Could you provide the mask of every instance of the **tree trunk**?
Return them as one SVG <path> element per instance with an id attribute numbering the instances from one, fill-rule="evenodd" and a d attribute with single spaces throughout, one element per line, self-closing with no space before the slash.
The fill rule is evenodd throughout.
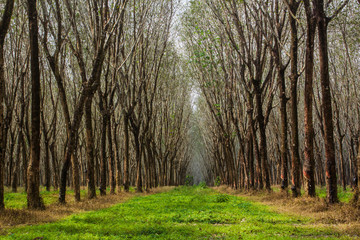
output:
<path id="1" fill-rule="evenodd" d="M 315 5 L 318 28 L 319 47 L 320 69 L 320 74 L 322 94 L 322 107 L 324 127 L 325 154 L 326 158 L 325 166 L 327 187 L 327 199 L 330 204 L 336 203 L 338 202 L 337 189 L 336 162 L 335 159 L 335 148 L 333 130 L 333 120 L 332 107 L 330 85 L 329 67 L 328 50 L 327 28 L 328 28 L 329 19 L 326 17 L 324 9 L 324 0 L 319 0 Z"/>
<path id="2" fill-rule="evenodd" d="M 11 184 L 12 188 L 12 192 L 15 193 L 17 192 L 18 178 L 18 171 L 20 163 L 21 149 L 21 127 L 20 129 L 17 144 L 16 156 L 15 165 L 14 169 L 11 169 L 12 172 L 13 170 L 13 175 Z"/>
<path id="3" fill-rule="evenodd" d="M 285 191 L 287 191 L 288 185 L 288 168 L 287 149 L 288 145 L 287 134 L 288 130 L 287 126 L 288 122 L 287 121 L 287 109 L 286 105 L 287 105 L 286 89 L 285 74 L 285 69 L 279 65 L 278 70 L 278 74 L 280 86 L 280 103 L 281 125 L 281 144 L 280 148 L 281 164 L 281 188 Z"/>
<path id="4" fill-rule="evenodd" d="M 292 132 L 291 136 L 292 140 L 291 147 L 292 174 L 292 184 L 293 182 L 292 190 L 293 196 L 297 197 L 301 194 L 300 189 L 301 189 L 300 172 L 301 164 L 300 166 L 299 145 L 298 117 L 297 98 L 298 70 L 298 39 L 297 20 L 293 17 L 290 18 L 291 34 L 291 82 L 291 132 Z M 292 16 L 296 16 L 297 14 L 299 4 L 293 0 L 291 7 Z"/>
<path id="5" fill-rule="evenodd" d="M 40 74 L 39 61 L 38 30 L 36 0 L 28 0 L 28 10 L 29 28 L 30 40 L 31 62 L 31 87 L 32 85 L 31 94 L 31 125 L 30 160 L 27 175 L 28 184 L 27 189 L 27 205 L 29 209 L 44 209 L 44 204 L 40 195 L 39 186 L 39 182 L 40 146 L 40 119 L 41 103 L 40 101 L 41 95 Z"/>
<path id="6" fill-rule="evenodd" d="M 53 183 L 54 191 L 57 191 L 58 189 L 59 182 L 58 169 L 57 155 L 55 147 L 55 143 L 53 143 L 50 145 L 50 149 L 52 162 L 54 178 L 53 179 Z"/>
<path id="7" fill-rule="evenodd" d="M 110 190 L 110 194 L 115 194 L 116 189 L 115 170 L 115 163 L 113 147 L 112 136 L 111 131 L 112 133 L 111 124 L 111 118 L 112 117 L 108 116 L 107 121 L 107 128 L 108 146 L 108 158 L 109 178 Z"/>
<path id="8" fill-rule="evenodd" d="M 119 147 L 117 135 L 117 126 L 115 126 L 113 137 L 114 147 L 113 145 L 114 149 L 115 157 L 114 156 L 116 163 L 116 178 L 117 192 L 120 193 L 121 191 L 122 182 L 121 184 L 122 179 L 122 175 L 120 158 Z"/>
<path id="9" fill-rule="evenodd" d="M 43 134 L 45 151 L 44 162 L 45 179 L 45 183 L 46 191 L 50 191 L 50 190 L 51 182 L 50 184 L 51 179 L 50 162 L 49 157 L 50 159 L 49 150 L 49 140 L 47 128 L 45 121 L 44 113 L 42 110 L 41 112 L 42 130 Z"/>
<path id="10" fill-rule="evenodd" d="M 124 165 L 123 169 L 124 173 L 124 190 L 125 192 L 129 192 L 129 184 L 130 186 L 129 177 L 129 136 L 129 119 L 127 115 L 125 113 L 124 120 Z"/>
<path id="11" fill-rule="evenodd" d="M 4 129 L 5 125 L 4 118 L 4 111 L 5 89 L 5 75 L 4 46 L 5 38 L 9 28 L 15 0 L 7 0 L 4 10 L 3 16 L 0 22 L 0 210 L 4 210 L 4 171 L 5 153 L 6 149 L 3 148 L 5 136 L 4 135 Z"/>
<path id="12" fill-rule="evenodd" d="M 358 151 L 356 159 L 357 165 L 358 166 L 357 171 L 357 177 L 359 180 L 360 174 L 360 166 L 359 168 L 360 164 L 360 142 L 359 140 L 358 147 Z M 353 201 L 356 205 L 357 204 L 359 199 L 360 191 L 358 184 L 358 182 L 355 187 L 355 192 L 353 197 Z"/>
<path id="13" fill-rule="evenodd" d="M 86 100 L 85 107 L 85 118 L 86 140 L 86 147 L 87 169 L 87 173 L 88 193 L 88 198 L 91 199 L 95 198 L 96 196 L 95 176 L 94 175 L 94 141 L 92 125 L 92 98 L 90 98 Z"/>
<path id="14" fill-rule="evenodd" d="M 143 192 L 142 185 L 142 165 L 141 152 L 139 138 L 139 134 L 138 130 L 132 132 L 134 132 L 134 143 L 136 159 L 137 166 L 136 177 L 136 184 L 137 192 Z"/>
<path id="15" fill-rule="evenodd" d="M 305 184 L 305 191 L 307 195 L 311 197 L 315 197 L 315 185 L 314 170 L 315 166 L 314 153 L 314 138 L 313 115 L 313 82 L 314 60 L 314 41 L 315 37 L 316 25 L 314 17 L 311 9 L 309 0 L 305 0 L 304 2 L 306 10 L 307 26 L 306 48 L 305 65 L 305 79 L 304 102 L 304 127 L 305 137 L 304 160 L 304 167 L 303 172 Z"/>
<path id="16" fill-rule="evenodd" d="M 79 163 L 76 154 L 77 142 L 77 138 L 76 140 L 75 147 L 72 155 L 71 156 L 72 175 L 72 180 L 74 192 L 75 201 L 78 202 L 81 200 L 80 193 L 80 174 Z"/>
<path id="17" fill-rule="evenodd" d="M 45 183 L 46 191 L 50 191 L 51 183 L 51 177 L 50 162 L 49 157 L 50 159 L 49 148 L 49 144 L 48 139 L 45 139 L 45 154 L 44 163 L 45 179 Z M 46 136 L 43 137 L 46 138 Z"/>
<path id="18" fill-rule="evenodd" d="M 60 203 L 64 204 L 66 201 L 65 196 L 66 198 L 66 190 L 67 184 L 66 186 L 68 172 L 70 165 L 71 162 L 74 167 L 78 165 L 75 157 L 72 157 L 76 148 L 77 139 L 77 135 L 78 129 L 80 125 L 84 109 L 84 104 L 86 100 L 86 98 L 85 94 L 82 94 L 79 101 L 77 106 L 76 107 L 73 119 L 73 123 L 71 127 L 70 136 L 68 137 L 68 141 L 63 163 L 61 171 L 60 181 L 59 202 Z M 75 200 L 80 199 L 80 195 L 77 196 L 77 194 L 80 194 L 80 189 L 75 191 Z M 74 176 L 75 172 L 73 169 L 73 174 Z"/>
<path id="19" fill-rule="evenodd" d="M 265 188 L 269 191 L 271 190 L 270 179 L 268 164 L 267 153 L 266 129 L 265 123 L 265 119 L 263 114 L 262 105 L 262 95 L 261 91 L 260 82 L 257 78 L 253 80 L 254 85 L 254 89 L 256 102 L 257 110 L 257 116 L 260 135 L 260 157 L 262 172 L 259 174 L 262 174 L 263 178 L 265 181 Z"/>
<path id="20" fill-rule="evenodd" d="M 100 172 L 100 195 L 102 196 L 106 195 L 106 171 L 106 159 L 107 161 L 106 154 L 106 138 L 107 118 L 107 114 L 103 114 L 102 119 L 101 139 L 101 153 Z"/>

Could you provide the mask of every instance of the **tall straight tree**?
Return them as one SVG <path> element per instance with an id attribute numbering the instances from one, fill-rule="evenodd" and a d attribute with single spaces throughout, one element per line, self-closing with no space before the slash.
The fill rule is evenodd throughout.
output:
<path id="1" fill-rule="evenodd" d="M 7 0 L 6 3 L 3 16 L 0 22 L 0 210 L 4 209 L 4 164 L 5 149 L 2 149 L 4 136 L 3 132 L 4 126 L 4 109 L 5 87 L 5 73 L 4 48 L 5 38 L 9 28 L 12 14 L 15 0 Z"/>
<path id="2" fill-rule="evenodd" d="M 30 41 L 31 63 L 31 84 L 32 88 L 31 95 L 31 121 L 30 160 L 28 168 L 27 179 L 28 183 L 27 188 L 27 204 L 29 209 L 42 209 L 44 206 L 39 190 L 39 176 L 40 170 L 39 166 L 40 162 L 40 110 L 41 87 L 40 80 L 39 55 L 38 32 L 37 12 L 36 5 L 36 0 L 28 0 L 28 9 L 29 31 Z"/>
<path id="3" fill-rule="evenodd" d="M 314 44 L 316 27 L 313 9 L 309 0 L 305 0 L 304 3 L 306 15 L 307 23 L 307 28 L 306 45 L 305 68 L 305 79 L 304 102 L 304 127 L 305 137 L 304 160 L 304 167 L 303 172 L 305 184 L 305 190 L 307 195 L 311 197 L 315 197 L 315 185 L 314 170 L 315 166 L 314 155 L 314 145 L 313 141 L 314 136 L 313 117 L 313 83 L 314 61 Z"/>
<path id="4" fill-rule="evenodd" d="M 330 84 L 329 64 L 328 43 L 328 26 L 330 22 L 345 6 L 348 2 L 348 0 L 342 3 L 334 12 L 333 16 L 327 17 L 324 0 L 313 0 L 316 19 L 318 27 L 319 48 L 320 68 L 320 73 L 322 96 L 322 109 L 324 129 L 325 153 L 326 158 L 325 162 L 327 193 L 327 199 L 330 204 L 338 202 L 337 189 L 336 163 L 335 156 L 335 151 L 333 119 Z"/>
<path id="5" fill-rule="evenodd" d="M 359 140 L 358 147 L 358 151 L 356 159 L 357 165 L 358 166 L 356 174 L 356 179 L 358 179 L 360 175 L 360 167 L 359 169 L 360 163 L 360 142 Z M 355 193 L 353 197 L 353 201 L 356 203 L 358 202 L 360 191 L 358 184 L 358 180 L 355 185 Z M 358 0 L 359 5 L 360 4 L 360 0 Z"/>
<path id="6" fill-rule="evenodd" d="M 291 136 L 292 140 L 291 149 L 292 175 L 292 188 L 293 196 L 296 197 L 300 195 L 300 190 L 301 186 L 300 179 L 300 169 L 299 142 L 298 119 L 298 110 L 297 103 L 298 105 L 297 96 L 297 88 L 299 75 L 298 72 L 298 35 L 297 22 L 296 18 L 300 3 L 300 1 L 294 0 L 289 0 L 288 3 L 289 8 L 291 17 L 290 16 L 291 39 L 291 48 L 290 52 L 291 62 L 291 77 L 290 75 L 291 83 L 291 132 L 292 132 Z"/>

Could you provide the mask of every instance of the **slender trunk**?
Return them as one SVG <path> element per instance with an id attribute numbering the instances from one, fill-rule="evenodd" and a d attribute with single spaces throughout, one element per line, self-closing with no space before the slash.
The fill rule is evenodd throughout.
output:
<path id="1" fill-rule="evenodd" d="M 106 171 L 106 138 L 107 118 L 107 114 L 103 114 L 102 119 L 101 146 L 101 153 L 100 172 L 100 195 L 102 196 L 106 195 Z"/>
<path id="2" fill-rule="evenodd" d="M 40 195 L 39 186 L 39 182 L 40 148 L 40 127 L 41 89 L 40 78 L 39 57 L 38 34 L 37 12 L 36 5 L 36 0 L 28 0 L 28 8 L 29 28 L 30 40 L 31 62 L 31 84 L 32 88 L 31 95 L 31 123 L 30 160 L 27 175 L 28 182 L 27 191 L 27 205 L 29 209 L 43 209 L 44 205 L 43 201 Z"/>
<path id="3" fill-rule="evenodd" d="M 306 10 L 307 26 L 306 48 L 305 65 L 305 79 L 304 102 L 304 125 L 305 139 L 304 158 L 304 162 L 303 173 L 305 184 L 305 191 L 307 195 L 311 197 L 315 197 L 315 185 L 314 170 L 315 166 L 314 153 L 314 138 L 313 115 L 313 82 L 314 60 L 314 45 L 316 26 L 313 14 L 310 8 L 310 4 L 309 0 L 304 1 Z"/>
<path id="4" fill-rule="evenodd" d="M 94 141 L 92 125 L 92 98 L 90 98 L 86 100 L 85 107 L 85 117 L 86 139 L 86 147 L 87 169 L 87 173 L 88 193 L 88 198 L 91 199 L 95 198 L 96 196 L 95 176 L 94 175 Z"/>
<path id="5" fill-rule="evenodd" d="M 341 171 L 341 178 L 343 190 L 346 191 L 346 175 L 345 162 L 343 154 L 343 140 L 342 136 L 339 140 L 339 153 L 340 157 Z"/>
<path id="6" fill-rule="evenodd" d="M 137 129 L 135 133 L 134 131 L 134 136 L 135 150 L 137 167 L 136 176 L 136 184 L 137 192 L 143 192 L 142 185 L 142 169 L 141 152 L 140 148 L 139 135 L 138 131 Z"/>
<path id="7" fill-rule="evenodd" d="M 45 154 L 44 163 L 45 179 L 45 183 L 46 191 L 50 191 L 51 183 L 51 179 L 50 162 L 49 157 L 50 159 L 49 148 L 49 144 L 48 139 L 45 139 Z M 47 137 L 45 136 L 44 136 L 45 138 Z"/>
<path id="8" fill-rule="evenodd" d="M 59 182 L 58 169 L 57 156 L 55 147 L 55 143 L 52 143 L 50 146 L 50 150 L 51 154 L 52 162 L 54 176 L 53 183 L 54 191 L 57 191 L 58 189 Z"/>
<path id="9" fill-rule="evenodd" d="M 78 202 L 81 200 L 80 193 L 80 174 L 79 163 L 76 154 L 76 146 L 73 153 L 71 156 L 72 175 L 72 180 L 73 184 L 75 201 Z M 77 143 L 76 144 L 77 146 Z"/>
<path id="10" fill-rule="evenodd" d="M 111 118 L 112 117 L 108 116 L 107 121 L 107 125 L 108 125 L 107 129 L 108 145 L 108 158 L 109 178 L 110 190 L 110 194 L 115 194 L 116 189 L 115 172 L 115 164 L 113 147 L 112 136 L 111 122 Z"/>
<path id="11" fill-rule="evenodd" d="M 148 192 L 149 192 L 150 188 L 150 184 L 151 178 L 150 176 L 151 172 L 150 174 L 149 160 L 150 160 L 149 156 L 146 156 L 146 152 L 144 148 L 143 150 L 143 154 L 144 164 L 145 180 L 145 191 Z"/>
<path id="12" fill-rule="evenodd" d="M 355 154 L 356 150 L 355 149 L 354 139 L 352 137 L 351 139 L 351 158 L 350 156 L 351 162 L 351 166 L 352 164 L 351 171 L 351 175 L 352 179 L 351 180 L 352 188 L 355 189 L 357 188 L 358 184 L 358 177 L 357 172 L 358 174 L 358 169 L 357 160 Z"/>
<path id="13" fill-rule="evenodd" d="M 28 159 L 27 147 L 25 141 L 25 140 L 23 137 L 22 144 L 22 169 L 23 179 L 24 189 L 26 192 L 27 188 L 27 175 Z"/>
<path id="14" fill-rule="evenodd" d="M 287 155 L 288 140 L 287 135 L 288 129 L 287 124 L 288 126 L 287 117 L 287 106 L 286 108 L 287 102 L 286 90 L 285 73 L 285 69 L 279 65 L 278 74 L 280 86 L 280 104 L 281 126 L 281 143 L 280 147 L 281 165 L 281 188 L 285 191 L 287 191 L 288 185 L 288 162 Z"/>
<path id="15" fill-rule="evenodd" d="M 263 114 L 262 105 L 262 100 L 260 82 L 257 78 L 253 80 L 254 85 L 255 97 L 256 100 L 257 114 L 258 123 L 260 136 L 260 159 L 262 171 L 261 173 L 265 181 L 265 188 L 269 191 L 271 190 L 270 179 L 268 164 L 267 153 L 266 129 L 265 123 L 265 119 Z"/>
<path id="16" fill-rule="evenodd" d="M 114 134 L 113 135 L 114 148 L 115 158 L 114 156 L 116 163 L 116 178 L 117 192 L 119 193 L 121 192 L 121 188 L 122 184 L 121 185 L 122 177 L 121 164 L 120 160 L 119 147 L 117 135 L 117 126 L 115 126 Z"/>
<path id="17" fill-rule="evenodd" d="M 291 137 L 292 141 L 291 146 L 291 151 L 292 173 L 292 192 L 294 197 L 297 197 L 302 193 L 300 192 L 301 188 L 300 170 L 301 166 L 300 164 L 299 147 L 299 142 L 298 119 L 297 96 L 298 72 L 298 39 L 297 20 L 293 17 L 290 18 L 291 34 L 291 81 L 291 133 L 292 131 Z M 293 2 L 291 9 L 292 15 L 295 16 L 297 15 L 298 7 L 298 3 Z"/>
<path id="18" fill-rule="evenodd" d="M 124 118 L 124 159 L 124 165 L 123 169 L 124 173 L 124 191 L 127 192 L 129 191 L 129 184 L 130 186 L 129 177 L 129 136 L 129 119 L 127 115 L 125 115 Z"/>
<path id="19" fill-rule="evenodd" d="M 8 163 L 8 174 L 6 184 L 7 187 L 10 187 L 11 185 L 12 176 L 14 167 L 15 164 L 16 166 L 16 159 L 14 162 L 14 156 L 13 156 L 15 145 L 15 143 L 13 137 L 11 137 L 10 148 L 8 154 L 9 158 Z M 14 133 L 10 132 L 10 136 L 11 135 Z M 4 149 L 6 149 L 5 147 Z"/>
<path id="20" fill-rule="evenodd" d="M 261 172 L 261 167 L 259 153 L 258 146 L 256 138 L 256 135 L 253 117 L 253 113 L 254 109 L 253 104 L 253 96 L 249 93 L 248 92 L 247 99 L 248 97 L 247 110 L 247 114 L 249 121 L 249 165 L 251 177 L 251 184 L 252 188 L 255 188 L 255 186 L 261 189 L 263 188 L 263 182 Z M 254 161 L 254 157 L 255 158 L 257 163 L 256 170 L 257 182 L 255 185 L 255 176 Z"/>
<path id="21" fill-rule="evenodd" d="M 356 159 L 357 165 L 358 166 L 357 173 L 356 173 L 358 180 L 360 176 L 360 166 L 359 168 L 360 164 L 360 142 L 359 140 L 358 147 L 358 151 Z M 355 187 L 355 192 L 353 197 L 353 201 L 356 205 L 357 204 L 359 199 L 360 191 L 358 184 L 358 182 Z"/>
<path id="22" fill-rule="evenodd" d="M 49 157 L 50 159 L 49 150 L 49 141 L 47 128 L 43 111 L 41 111 L 42 130 L 43 134 L 45 151 L 44 162 L 45 179 L 45 183 L 46 191 L 50 191 L 50 187 L 51 183 L 50 184 L 51 179 L 50 162 Z"/>
<path id="23" fill-rule="evenodd" d="M 165 186 L 166 185 L 167 175 L 167 159 L 165 158 L 166 159 L 162 159 L 162 166 L 161 181 L 161 186 Z"/>
<path id="24" fill-rule="evenodd" d="M 249 131 L 249 136 L 247 141 L 248 143 L 248 161 L 249 175 L 249 187 L 252 189 L 254 189 L 254 161 L 253 146 L 253 142 L 252 133 L 253 132 Z"/>
<path id="25" fill-rule="evenodd" d="M 11 182 L 13 171 L 13 161 L 14 163 L 13 154 L 12 156 L 13 152 L 14 145 L 13 140 L 11 137 L 10 148 L 8 154 L 8 160 L 6 172 L 8 173 L 7 176 L 5 184 L 8 188 L 9 186 L 10 188 Z M 4 149 L 6 149 L 5 147 Z"/>
<path id="26" fill-rule="evenodd" d="M 346 173 L 344 156 L 343 151 L 343 141 L 345 136 L 346 135 L 342 134 L 340 122 L 340 114 L 339 109 L 336 102 L 335 103 L 335 112 L 337 120 L 336 124 L 338 135 L 338 139 L 337 137 L 339 148 L 340 166 L 340 173 L 342 186 L 344 191 L 346 191 Z"/>
<path id="27" fill-rule="evenodd" d="M 16 158 L 15 165 L 14 169 L 11 169 L 12 172 L 13 170 L 13 175 L 11 184 L 12 188 L 12 192 L 15 193 L 17 192 L 18 179 L 18 175 L 17 175 L 20 162 L 21 150 L 21 134 L 22 134 L 20 129 L 17 143 Z"/>
<path id="28" fill-rule="evenodd" d="M 326 160 L 325 165 L 326 176 L 327 190 L 327 199 L 330 204 L 336 203 L 338 202 L 337 189 L 336 163 L 335 158 L 335 149 L 333 129 L 333 122 L 332 107 L 330 85 L 329 67 L 328 50 L 328 41 L 327 37 L 328 19 L 325 15 L 324 6 L 323 0 L 321 0 L 316 4 L 317 20 L 318 28 L 319 48 L 320 70 L 320 74 L 322 94 L 322 106 L 324 129 L 325 151 Z"/>
<path id="29" fill-rule="evenodd" d="M 76 158 L 72 156 L 76 148 L 77 138 L 77 134 L 81 121 L 83 114 L 84 108 L 84 104 L 87 98 L 84 93 L 80 98 L 79 102 L 76 108 L 74 115 L 73 124 L 72 123 L 70 134 L 69 134 L 67 146 L 61 171 L 60 181 L 59 202 L 63 204 L 66 202 L 65 196 L 66 198 L 66 187 L 68 171 L 71 163 L 74 167 L 78 166 Z M 75 195 L 75 200 L 80 199 L 80 188 L 76 188 Z M 73 176 L 76 173 L 73 168 Z M 76 186 L 79 187 L 81 186 Z"/>
<path id="30" fill-rule="evenodd" d="M 4 131 L 5 124 L 4 117 L 4 111 L 5 89 L 5 75 L 4 46 L 5 38 L 9 28 L 15 0 L 7 0 L 4 10 L 2 19 L 0 21 L 0 211 L 4 209 L 4 172 L 5 152 L 5 148 L 3 148 L 5 140 Z"/>

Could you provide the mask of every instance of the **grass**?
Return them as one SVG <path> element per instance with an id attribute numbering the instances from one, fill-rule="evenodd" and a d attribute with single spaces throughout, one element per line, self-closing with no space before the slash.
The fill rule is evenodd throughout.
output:
<path id="1" fill-rule="evenodd" d="M 353 196 L 353 192 L 352 192 L 350 187 L 349 186 L 345 192 L 341 186 L 338 186 L 338 197 L 340 202 L 349 203 Z M 326 195 L 327 195 L 326 191 L 326 187 L 324 186 L 322 187 L 317 187 L 316 189 L 316 193 L 319 198 L 326 199 Z M 303 194 L 305 194 L 304 192 Z"/>
<path id="2" fill-rule="evenodd" d="M 353 196 L 353 193 L 350 186 L 348 186 L 346 191 L 345 192 L 341 186 L 338 186 L 338 195 L 339 201 L 345 203 L 349 203 L 351 200 Z M 326 199 L 327 194 L 326 191 L 326 186 L 316 186 L 316 196 L 317 196 L 321 199 Z M 276 193 L 281 191 L 281 190 L 280 186 L 275 186 L 271 189 Z M 302 193 L 300 194 L 305 195 L 305 191 L 302 187 L 301 192 Z M 291 194 L 291 190 L 289 188 L 288 193 Z"/>
<path id="3" fill-rule="evenodd" d="M 249 201 L 244 198 L 221 193 L 205 187 L 179 187 L 170 191 L 147 196 L 136 197 L 124 203 L 102 210 L 72 215 L 61 221 L 40 225 L 16 228 L 8 230 L 6 236 L 0 236 L 0 239 L 125 239 L 249 239 L 353 239 L 356 236 L 345 236 L 327 226 L 319 226 L 315 224 L 308 218 L 278 213 L 273 211 L 267 206 Z"/>
<path id="4" fill-rule="evenodd" d="M 94 199 L 87 199 L 86 194 L 87 194 L 86 190 L 81 190 L 82 200 L 79 202 L 75 202 L 72 191 L 68 191 L 67 201 L 67 205 L 59 204 L 57 202 L 58 191 L 48 192 L 42 190 L 41 193 L 46 205 L 46 209 L 42 211 L 26 210 L 26 194 L 21 192 L 17 193 L 10 193 L 8 188 L 6 191 L 5 196 L 7 200 L 6 204 L 6 208 L 4 211 L 0 211 L 0 235 L 4 233 L 9 229 L 17 226 L 32 225 L 54 222 L 65 218 L 70 215 L 79 213 L 107 208 L 119 203 L 124 202 L 136 196 L 150 194 L 163 191 L 168 191 L 170 188 L 158 188 L 148 193 L 140 193 L 142 194 L 135 193 L 134 189 L 130 189 L 129 193 L 122 192 L 119 194 L 108 194 L 105 196 L 98 196 Z"/>
<path id="5" fill-rule="evenodd" d="M 353 194 L 350 189 L 347 191 L 342 191 L 339 186 L 339 197 L 340 201 L 338 204 L 330 205 L 326 200 L 326 188 L 317 187 L 317 197 L 313 198 L 307 197 L 304 193 L 301 197 L 295 198 L 292 197 L 290 192 L 282 192 L 279 187 L 274 187 L 272 192 L 262 191 L 238 191 L 225 186 L 221 186 L 214 189 L 221 193 L 230 194 L 235 196 L 239 196 L 251 202 L 260 203 L 267 206 L 273 211 L 293 216 L 298 216 L 300 215 L 311 219 L 311 223 L 318 226 L 322 225 L 331 227 L 344 234 L 355 236 L 360 236 L 360 205 L 358 204 L 349 203 L 353 196 Z"/>
<path id="6" fill-rule="evenodd" d="M 5 207 L 9 209 L 25 209 L 27 206 L 27 197 L 26 192 L 23 191 L 15 193 L 9 192 L 4 195 Z M 57 202 L 59 194 L 59 192 L 57 191 L 50 191 L 50 192 L 43 190 L 42 189 L 40 193 L 43 199 L 45 205 L 49 205 Z M 71 191 L 67 191 L 67 199 L 71 199 L 74 194 L 74 192 L 70 190 Z M 81 190 L 81 196 L 83 199 L 86 195 L 86 191 L 85 190 Z"/>
<path id="7" fill-rule="evenodd" d="M 27 195 L 23 188 L 19 188 L 17 193 L 12 193 L 10 188 L 6 188 L 5 191 L 4 199 L 5 207 L 8 209 L 25 209 L 27 206 Z M 43 199 L 45 206 L 52 205 L 50 204 L 55 204 L 58 200 L 59 195 L 59 191 L 46 191 L 44 187 L 41 187 L 40 192 L 41 195 Z M 74 191 L 72 190 L 67 190 L 66 193 L 66 198 L 67 202 L 73 202 L 74 200 Z M 81 198 L 82 199 L 86 199 L 87 197 L 87 189 L 86 191 L 84 187 L 80 192 Z M 134 192 L 134 188 L 130 188 L 130 192 Z M 101 194 L 99 190 L 96 191 L 97 195 Z M 107 189 L 107 193 L 109 193 L 110 189 Z"/>

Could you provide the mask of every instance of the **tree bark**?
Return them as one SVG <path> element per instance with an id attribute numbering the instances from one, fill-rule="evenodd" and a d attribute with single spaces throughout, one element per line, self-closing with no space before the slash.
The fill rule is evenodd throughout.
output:
<path id="1" fill-rule="evenodd" d="M 110 193 L 111 194 L 115 194 L 116 190 L 115 170 L 115 163 L 113 147 L 112 136 L 111 119 L 110 115 L 108 115 L 107 122 L 107 130 L 108 148 L 108 161 L 109 175 Z"/>
<path id="2" fill-rule="evenodd" d="M 298 70 L 298 39 L 297 20 L 293 17 L 296 17 L 298 9 L 299 3 L 295 1 L 292 1 L 290 7 L 291 15 L 290 19 L 291 35 L 291 78 L 291 132 L 292 132 L 291 136 L 292 140 L 291 147 L 292 174 L 292 192 L 294 197 L 297 197 L 301 194 L 300 189 L 301 189 L 300 172 L 301 164 L 300 166 L 299 145 L 298 117 L 297 98 Z"/>
<path id="3" fill-rule="evenodd" d="M 123 121 L 124 121 L 124 164 L 123 168 L 124 174 L 124 190 L 125 192 L 129 192 L 129 187 L 130 183 L 129 178 L 129 139 L 129 119 L 127 115 L 125 114 Z"/>
<path id="4" fill-rule="evenodd" d="M 257 110 L 257 116 L 260 135 L 260 158 L 262 171 L 261 173 L 265 182 L 265 186 L 266 190 L 270 191 L 271 189 L 270 181 L 270 177 L 268 165 L 267 152 L 266 128 L 265 123 L 265 118 L 263 114 L 262 105 L 262 95 L 261 91 L 260 80 L 254 78 L 253 82 L 255 95 Z"/>
<path id="5" fill-rule="evenodd" d="M 304 102 L 304 126 L 305 138 L 304 159 L 304 163 L 303 172 L 305 184 L 305 191 L 307 195 L 311 197 L 315 197 L 315 180 L 314 171 L 315 167 L 314 152 L 314 138 L 313 115 L 313 82 L 314 60 L 314 42 L 315 38 L 316 24 L 315 20 L 310 4 L 309 0 L 304 1 L 305 6 L 307 22 L 306 52 L 305 61 L 305 79 Z"/>
<path id="6" fill-rule="evenodd" d="M 85 117 L 86 139 L 86 148 L 87 168 L 87 172 L 88 194 L 88 198 L 91 199 L 95 198 L 96 196 L 95 176 L 94 175 L 94 141 L 92 125 L 92 97 L 90 100 L 90 98 L 86 100 L 85 107 Z"/>
<path id="7" fill-rule="evenodd" d="M 114 128 L 113 140 L 114 144 L 114 150 L 115 156 L 114 156 L 116 163 L 116 178 L 117 192 L 119 193 L 121 192 L 122 182 L 121 184 L 122 178 L 122 173 L 121 168 L 122 170 L 120 159 L 119 146 L 117 134 L 118 125 L 117 124 Z"/>
<path id="8" fill-rule="evenodd" d="M 30 159 L 28 169 L 27 177 L 28 181 L 27 192 L 27 205 L 29 209 L 42 209 L 45 207 L 42 199 L 40 195 L 39 186 L 39 182 L 40 146 L 40 122 L 41 100 L 40 102 L 41 94 L 40 74 L 39 61 L 38 30 L 37 13 L 36 4 L 36 0 L 28 0 L 28 12 L 29 28 L 30 40 L 31 62 L 31 84 L 32 88 L 31 95 L 32 102 L 31 103 L 31 126 Z"/>
<path id="9" fill-rule="evenodd" d="M 285 75 L 285 69 L 284 69 L 280 66 L 279 65 L 278 74 L 280 85 L 280 103 L 281 125 L 281 144 L 280 148 L 281 162 L 281 188 L 286 191 L 287 191 L 288 187 L 288 163 L 287 154 L 288 156 L 287 149 L 288 145 L 287 134 L 288 130 L 287 123 L 288 125 L 287 116 L 287 106 L 286 108 L 287 102 L 286 90 Z"/>
<path id="10" fill-rule="evenodd" d="M 322 94 L 322 106 L 324 129 L 325 153 L 326 158 L 325 167 L 326 174 L 327 192 L 327 199 L 330 204 L 336 203 L 338 202 L 337 189 L 336 163 L 335 158 L 335 149 L 333 127 L 333 118 L 331 97 L 330 84 L 329 66 L 328 51 L 328 42 L 327 33 L 329 18 L 326 17 L 324 7 L 324 0 L 317 0 L 315 6 L 316 15 L 318 28 L 319 48 L 320 68 L 320 74 Z"/>
<path id="11" fill-rule="evenodd" d="M 4 167 L 5 157 L 4 141 L 5 138 L 4 133 L 5 122 L 4 119 L 4 111 L 5 89 L 5 67 L 4 52 L 4 48 L 5 38 L 9 28 L 15 0 L 7 0 L 6 3 L 3 16 L 0 22 L 0 210 L 4 209 Z"/>
<path id="12" fill-rule="evenodd" d="M 142 167 L 141 150 L 139 138 L 139 133 L 137 128 L 134 132 L 133 130 L 134 139 L 134 143 L 136 160 L 137 166 L 136 171 L 136 191 L 139 192 L 143 192 L 142 185 Z"/>
<path id="13" fill-rule="evenodd" d="M 102 116 L 101 143 L 101 152 L 100 171 L 100 195 L 102 196 L 106 195 L 106 159 L 107 161 L 106 154 L 106 146 L 107 120 L 107 115 L 106 113 Z"/>

